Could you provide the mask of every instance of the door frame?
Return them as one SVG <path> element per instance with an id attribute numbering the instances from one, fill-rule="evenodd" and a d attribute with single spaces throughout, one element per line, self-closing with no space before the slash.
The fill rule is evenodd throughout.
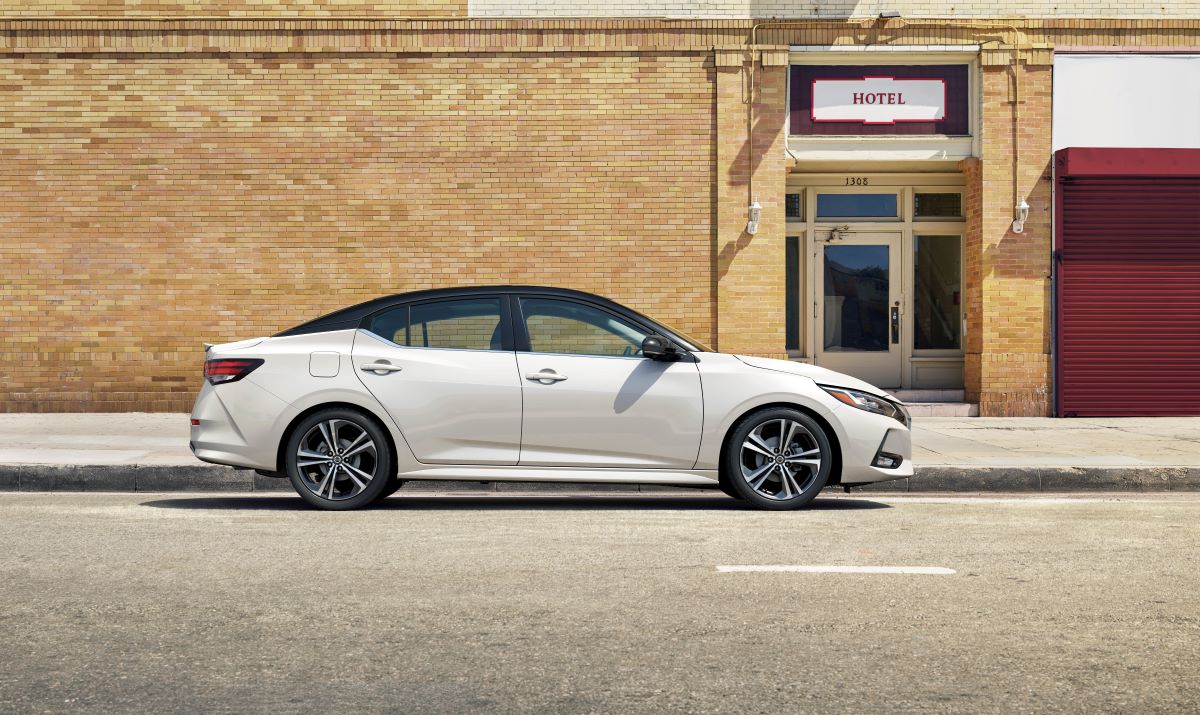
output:
<path id="1" fill-rule="evenodd" d="M 962 389 L 967 339 L 967 293 L 966 214 L 969 210 L 964 177 L 959 171 L 912 165 L 897 166 L 892 172 L 872 164 L 847 164 L 840 166 L 831 164 L 813 165 L 813 172 L 797 168 L 786 179 L 786 194 L 800 193 L 799 214 L 786 216 L 785 236 L 798 238 L 798 311 L 800 346 L 788 351 L 789 359 L 816 364 L 819 333 L 818 329 L 820 261 L 819 241 L 835 226 L 849 226 L 849 234 L 898 232 L 901 236 L 900 253 L 903 264 L 901 277 L 901 389 Z M 919 235 L 959 235 L 960 241 L 961 321 L 959 350 L 914 350 L 914 261 L 915 237 Z M 864 220 L 817 220 L 816 211 L 817 193 L 881 193 L 894 192 L 898 195 L 899 216 L 894 219 Z M 915 193 L 942 192 L 962 193 L 962 217 L 932 219 L 914 217 Z"/>

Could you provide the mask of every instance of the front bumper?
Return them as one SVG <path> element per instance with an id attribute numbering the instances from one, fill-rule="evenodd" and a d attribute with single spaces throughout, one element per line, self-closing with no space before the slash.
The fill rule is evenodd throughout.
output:
<path id="1" fill-rule="evenodd" d="M 845 431 L 842 447 L 843 457 L 840 485 L 849 486 L 880 482 L 911 477 L 913 473 L 911 435 L 910 429 L 904 424 L 895 419 L 846 406 L 837 410 L 836 415 Z"/>

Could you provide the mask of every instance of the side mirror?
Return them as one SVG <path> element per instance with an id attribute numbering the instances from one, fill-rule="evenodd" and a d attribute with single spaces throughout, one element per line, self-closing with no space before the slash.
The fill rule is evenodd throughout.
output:
<path id="1" fill-rule="evenodd" d="M 647 358 L 654 360 L 667 361 L 679 360 L 680 354 L 675 346 L 671 344 L 667 338 L 657 335 L 651 335 L 644 338 L 641 348 L 643 355 Z"/>

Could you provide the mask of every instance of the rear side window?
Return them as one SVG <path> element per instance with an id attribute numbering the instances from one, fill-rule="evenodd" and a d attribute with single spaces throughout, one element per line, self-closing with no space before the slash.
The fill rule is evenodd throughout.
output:
<path id="1" fill-rule="evenodd" d="M 367 327 L 369 331 L 398 345 L 410 347 L 476 350 L 502 350 L 501 308 L 499 298 L 472 298 L 429 302 L 399 307 L 380 313 L 372 318 Z"/>

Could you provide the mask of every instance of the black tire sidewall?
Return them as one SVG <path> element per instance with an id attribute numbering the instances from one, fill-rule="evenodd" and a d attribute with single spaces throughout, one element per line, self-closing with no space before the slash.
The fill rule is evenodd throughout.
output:
<path id="1" fill-rule="evenodd" d="M 756 507 L 769 510 L 791 510 L 803 508 L 812 502 L 827 484 L 832 467 L 833 455 L 832 446 L 825 429 L 809 415 L 793 408 L 777 407 L 758 410 L 739 421 L 732 429 L 721 458 L 726 487 L 735 493 L 739 498 Z M 809 430 L 821 449 L 822 463 L 815 480 L 803 493 L 789 500 L 774 500 L 758 494 L 741 476 L 740 449 L 748 434 L 760 424 L 779 419 L 789 419 L 799 423 Z"/>
<path id="2" fill-rule="evenodd" d="M 329 408 L 313 413 L 298 423 L 292 432 L 285 449 L 284 462 L 288 479 L 301 498 L 310 505 L 325 510 L 350 510 L 366 506 L 381 498 L 393 480 L 393 458 L 385 432 L 376 420 L 354 410 L 342 408 Z M 304 484 L 297 465 L 297 451 L 301 439 L 314 425 L 332 419 L 338 419 L 353 423 L 365 430 L 378 447 L 377 454 L 377 474 L 362 492 L 347 500 L 329 500 L 313 494 Z"/>

